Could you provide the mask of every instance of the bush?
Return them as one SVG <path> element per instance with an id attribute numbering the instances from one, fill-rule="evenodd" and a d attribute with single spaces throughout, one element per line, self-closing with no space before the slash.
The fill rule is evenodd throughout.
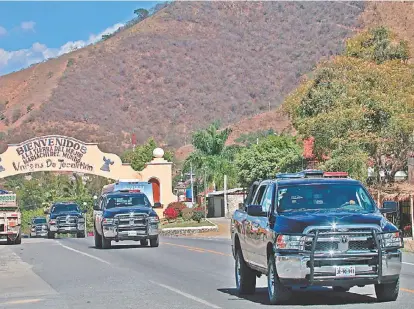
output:
<path id="1" fill-rule="evenodd" d="M 169 221 L 171 220 L 175 220 L 178 216 L 179 214 L 180 213 L 173 208 L 167 208 L 163 213 L 165 218 Z"/>
<path id="2" fill-rule="evenodd" d="M 14 123 L 21 117 L 21 113 L 20 109 L 16 108 L 13 112 L 12 117 L 12 123 Z"/>
<path id="3" fill-rule="evenodd" d="M 188 207 L 182 202 L 171 202 L 167 207 L 167 209 L 172 208 L 176 210 L 179 216 L 183 215 L 182 214 L 182 211 Z"/>
<path id="4" fill-rule="evenodd" d="M 205 211 L 204 207 L 196 207 L 198 208 L 194 208 L 193 211 L 192 219 L 195 221 L 199 222 L 203 219 L 205 215 Z"/>
<path id="5" fill-rule="evenodd" d="M 186 209 L 182 209 L 181 214 L 181 215 L 183 219 L 183 220 L 188 221 L 192 219 L 193 215 L 194 214 L 193 209 L 189 208 L 184 208 Z"/>

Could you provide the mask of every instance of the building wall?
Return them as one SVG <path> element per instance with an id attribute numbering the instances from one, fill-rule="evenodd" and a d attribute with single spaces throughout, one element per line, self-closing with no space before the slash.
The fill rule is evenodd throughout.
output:
<path id="1" fill-rule="evenodd" d="M 228 208 L 229 210 L 227 214 L 226 213 L 226 217 L 230 218 L 232 217 L 235 210 L 239 209 L 239 203 L 242 203 L 244 199 L 242 194 L 233 194 L 227 196 Z M 226 209 L 225 211 L 227 211 Z"/>

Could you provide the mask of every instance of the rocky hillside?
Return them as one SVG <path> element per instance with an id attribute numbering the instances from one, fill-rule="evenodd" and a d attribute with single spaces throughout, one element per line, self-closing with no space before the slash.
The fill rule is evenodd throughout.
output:
<path id="1" fill-rule="evenodd" d="M 366 10 L 364 3 L 354 2 L 175 2 L 151 17 L 107 40 L 16 73 L 0 77 L 0 104 L 3 114 L 0 126 L 2 143 L 18 142 L 36 135 L 53 133 L 69 135 L 88 142 L 99 142 L 103 150 L 119 153 L 128 146 L 131 133 L 135 133 L 139 143 L 151 136 L 173 148 L 189 143 L 191 132 L 219 119 L 223 125 L 237 123 L 237 131 L 267 129 L 270 124 L 274 127 L 284 127 L 283 118 L 269 118 L 269 111 L 280 105 L 286 95 L 297 86 L 302 76 L 310 71 L 320 61 L 338 53 L 343 47 L 343 41 L 361 27 L 361 16 Z"/>

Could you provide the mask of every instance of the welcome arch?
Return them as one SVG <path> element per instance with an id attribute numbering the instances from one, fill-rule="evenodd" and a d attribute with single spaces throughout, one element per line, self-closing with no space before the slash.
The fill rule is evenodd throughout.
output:
<path id="1" fill-rule="evenodd" d="M 176 200 L 176 196 L 172 192 L 172 163 L 167 161 L 163 158 L 164 150 L 157 148 L 154 152 L 154 157 L 152 161 L 147 163 L 145 167 L 142 171 L 136 171 L 128 164 L 123 163 L 119 156 L 115 154 L 107 153 L 102 152 L 96 143 L 86 143 L 71 137 L 56 135 L 49 135 L 40 137 L 33 138 L 18 144 L 9 144 L 7 149 L 4 153 L 0 154 L 0 178 L 3 178 L 15 175 L 37 172 L 72 172 L 96 175 L 114 180 L 123 179 L 134 179 L 142 181 L 152 181 L 154 187 L 158 188 L 160 202 L 165 205 Z"/>

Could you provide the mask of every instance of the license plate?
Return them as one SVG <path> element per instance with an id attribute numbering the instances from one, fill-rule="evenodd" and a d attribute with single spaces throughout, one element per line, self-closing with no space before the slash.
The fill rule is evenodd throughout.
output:
<path id="1" fill-rule="evenodd" d="M 336 277 L 354 277 L 355 275 L 355 266 L 337 266 L 336 269 Z"/>
<path id="2" fill-rule="evenodd" d="M 128 236 L 137 236 L 137 231 L 128 231 Z"/>
<path id="3" fill-rule="evenodd" d="M 70 231 L 71 229 L 71 227 L 67 227 L 64 229 Z"/>

